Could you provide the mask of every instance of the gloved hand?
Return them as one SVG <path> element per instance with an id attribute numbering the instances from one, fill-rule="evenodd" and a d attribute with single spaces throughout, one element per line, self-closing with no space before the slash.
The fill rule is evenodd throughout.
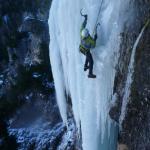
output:
<path id="1" fill-rule="evenodd" d="M 94 37 L 95 42 L 97 39 L 97 32 Z"/>
<path id="2" fill-rule="evenodd" d="M 84 17 L 87 21 L 88 16 L 86 15 L 84 15 Z"/>

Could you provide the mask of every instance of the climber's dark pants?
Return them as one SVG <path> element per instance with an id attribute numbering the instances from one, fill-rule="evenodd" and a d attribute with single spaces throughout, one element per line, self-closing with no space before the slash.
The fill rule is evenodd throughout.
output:
<path id="1" fill-rule="evenodd" d="M 86 59 L 84 67 L 86 68 L 89 67 L 89 74 L 93 74 L 93 66 L 94 62 L 93 64 L 93 58 L 89 50 L 85 55 L 86 55 Z"/>

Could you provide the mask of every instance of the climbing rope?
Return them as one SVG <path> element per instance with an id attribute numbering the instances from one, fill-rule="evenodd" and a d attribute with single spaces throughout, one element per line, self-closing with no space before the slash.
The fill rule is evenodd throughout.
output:
<path id="1" fill-rule="evenodd" d="M 94 28 L 93 35 L 96 29 L 97 31 L 97 27 L 100 26 L 100 23 L 98 23 L 98 19 L 101 12 L 103 1 L 104 0 L 102 0 L 100 6 L 99 10 L 96 21 Z"/>
<path id="2" fill-rule="evenodd" d="M 92 35 L 94 35 L 94 33 L 97 29 L 99 25 L 100 27 L 100 23 L 98 23 L 98 19 L 102 8 L 103 0 L 102 0 L 100 6 L 97 17 L 96 22 L 94 26 L 94 30 Z M 87 14 L 83 14 L 82 11 L 84 9 L 81 9 L 80 12 L 81 16 L 85 17 Z"/>

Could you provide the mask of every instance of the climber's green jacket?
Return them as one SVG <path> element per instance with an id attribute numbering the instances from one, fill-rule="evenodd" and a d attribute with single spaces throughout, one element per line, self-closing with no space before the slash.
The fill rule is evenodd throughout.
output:
<path id="1" fill-rule="evenodd" d="M 89 51 L 90 51 L 91 48 L 95 48 L 96 44 L 97 35 L 96 33 L 93 39 L 89 33 L 88 37 L 84 38 L 83 36 L 82 38 L 82 32 L 85 28 L 87 23 L 87 19 L 86 17 L 81 27 L 80 32 L 81 41 L 79 49 L 80 49 L 80 52 L 84 53 L 84 54 Z"/>

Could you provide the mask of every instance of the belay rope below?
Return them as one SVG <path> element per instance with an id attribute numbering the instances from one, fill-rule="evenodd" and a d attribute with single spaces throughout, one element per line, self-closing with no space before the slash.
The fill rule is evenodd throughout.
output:
<path id="1" fill-rule="evenodd" d="M 96 21 L 94 28 L 93 35 L 94 35 L 95 30 L 96 30 L 98 25 L 100 25 L 100 23 L 98 23 L 98 19 L 102 8 L 103 0 L 102 0 L 100 6 L 99 10 Z"/>

